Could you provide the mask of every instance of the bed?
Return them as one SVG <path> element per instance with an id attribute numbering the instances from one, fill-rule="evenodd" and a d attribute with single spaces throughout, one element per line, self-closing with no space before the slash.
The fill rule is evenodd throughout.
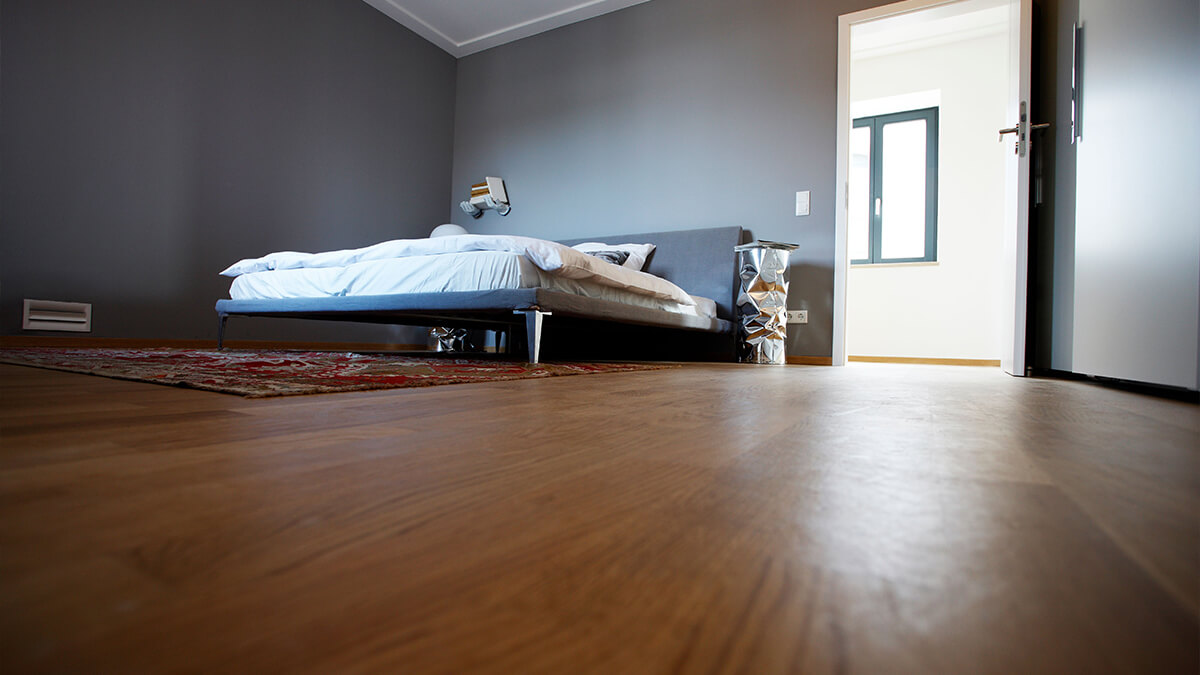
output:
<path id="1" fill-rule="evenodd" d="M 651 303 L 611 282 L 599 291 L 585 283 L 559 283 L 559 278 L 527 274 L 526 263 L 483 251 L 476 255 L 452 253 L 437 257 L 454 271 L 431 272 L 414 265 L 376 270 L 371 261 L 355 260 L 354 265 L 366 268 L 365 280 L 330 288 L 327 281 L 345 267 L 334 257 L 328 266 L 304 275 L 287 267 L 290 257 L 309 254 L 274 254 L 285 258 L 245 260 L 230 268 L 237 272 L 230 298 L 217 301 L 219 350 L 222 346 L 229 317 L 280 317 L 422 326 L 444 326 L 497 331 L 507 351 L 523 350 L 529 362 L 539 361 L 545 334 L 552 343 L 576 328 L 597 336 L 609 327 L 621 327 L 621 344 L 676 342 L 671 352 L 686 355 L 689 342 L 703 343 L 706 358 L 735 359 L 733 310 L 737 285 L 732 249 L 743 239 L 740 226 L 704 229 L 601 237 L 557 242 L 570 247 L 587 241 L 651 243 L 655 246 L 643 270 L 682 289 L 691 300 L 660 294 Z M 478 268 L 512 278 L 487 288 L 471 281 Z M 403 286 L 417 292 L 376 292 L 401 275 L 416 281 Z M 289 279 L 285 292 L 272 287 L 274 280 Z M 438 246 L 438 240 L 400 240 L 420 242 L 419 246 Z"/>

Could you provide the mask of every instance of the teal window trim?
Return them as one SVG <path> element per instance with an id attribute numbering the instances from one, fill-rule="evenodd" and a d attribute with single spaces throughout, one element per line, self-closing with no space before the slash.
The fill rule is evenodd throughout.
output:
<path id="1" fill-rule="evenodd" d="M 937 203 L 938 181 L 938 107 L 933 107 L 916 110 L 858 118 L 853 121 L 853 128 L 871 127 L 870 178 L 868 212 L 870 218 L 869 237 L 869 259 L 852 259 L 851 264 L 869 264 L 937 261 Z M 876 213 L 873 206 L 883 193 L 883 155 L 886 150 L 883 146 L 883 128 L 888 124 L 913 120 L 926 119 L 926 194 L 925 253 L 924 257 L 886 258 L 882 256 L 883 215 Z"/>

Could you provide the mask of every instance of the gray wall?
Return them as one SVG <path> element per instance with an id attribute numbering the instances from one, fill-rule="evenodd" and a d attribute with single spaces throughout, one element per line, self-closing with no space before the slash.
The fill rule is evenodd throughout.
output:
<path id="1" fill-rule="evenodd" d="M 809 325 L 789 327 L 789 355 L 831 355 L 834 241 L 837 16 L 885 2 L 799 2 L 792 0 L 657 0 L 463 58 L 459 61 L 453 190 L 450 209 L 454 221 L 478 233 L 511 232 L 553 239 L 739 224 L 758 238 L 800 243 L 792 257 L 790 307 L 809 310 Z M 505 219 L 489 212 L 475 222 L 456 209 L 469 185 L 488 174 L 504 177 L 514 209 Z M 794 192 L 811 189 L 811 216 L 794 216 Z"/>
<path id="2" fill-rule="evenodd" d="M 790 306 L 810 309 L 810 324 L 789 327 L 789 355 L 831 354 L 833 278 L 837 16 L 886 2 L 796 2 L 789 0 L 657 0 L 464 58 L 459 62 L 453 190 L 450 212 L 454 221 L 480 233 L 513 232 L 555 239 L 603 234 L 737 224 L 761 238 L 797 242 Z M 1035 364 L 1064 370 L 1195 387 L 1197 369 L 1197 219 L 1181 196 L 1195 190 L 1168 188 L 1158 167 L 1170 167 L 1179 174 L 1170 181 L 1195 183 L 1195 156 L 1172 149 L 1195 146 L 1195 101 L 1197 5 L 1189 0 L 1131 4 L 1117 0 L 1045 0 L 1038 3 L 1044 22 L 1040 71 L 1052 71 L 1039 92 L 1051 100 L 1035 108 L 1056 122 L 1042 170 L 1049 197 L 1037 215 L 1038 266 L 1033 272 Z M 1094 118 L 1088 173 L 1076 177 L 1076 147 L 1070 144 L 1070 26 L 1078 4 L 1085 19 L 1106 24 L 1095 30 L 1091 68 L 1105 68 L 1103 61 L 1133 66 L 1090 75 L 1094 86 L 1109 92 L 1092 92 L 1092 116 L 1114 115 L 1112 135 Z M 486 175 L 504 176 L 515 208 L 506 219 L 491 213 L 474 222 L 454 208 L 470 184 Z M 812 216 L 792 216 L 794 190 L 812 189 Z M 1183 144 L 1164 139 L 1159 119 L 1187 127 Z M 1151 100 L 1178 112 L 1172 119 L 1148 108 Z M 1187 94 L 1171 99 L 1169 91 L 1184 82 Z M 1112 261 L 1091 254 L 1103 248 L 1116 254 Z M 1128 138 L 1137 137 L 1135 162 Z M 1170 251 L 1170 264 L 1162 265 L 1162 251 Z"/>
<path id="3" fill-rule="evenodd" d="M 796 2 L 792 0 L 658 0 L 476 54 L 458 62 L 364 4 L 345 0 L 0 1 L 0 332 L 16 335 L 21 297 L 93 301 L 97 336 L 209 338 L 213 322 L 212 303 L 229 285 L 214 273 L 236 258 L 284 248 L 310 250 L 354 246 L 400 236 L 420 236 L 448 216 L 476 232 L 511 232 L 554 238 L 737 224 L 761 238 L 795 241 L 791 306 L 810 309 L 810 324 L 790 330 L 790 355 L 831 354 L 837 16 L 882 3 L 875 0 Z M 1064 370 L 1148 379 L 1128 364 L 1148 353 L 1155 369 L 1198 372 L 1199 335 L 1197 285 L 1185 288 L 1197 261 L 1195 214 L 1163 185 L 1139 182 L 1181 162 L 1156 135 L 1136 145 L 1137 162 L 1120 153 L 1124 135 L 1104 142 L 1103 125 L 1086 139 L 1125 180 L 1100 188 L 1105 167 L 1076 178 L 1075 148 L 1068 143 L 1069 37 L 1077 0 L 1044 0 L 1046 61 L 1058 72 L 1041 90 L 1055 97 L 1047 179 L 1053 186 L 1037 233 L 1053 269 L 1034 270 L 1044 302 L 1037 363 Z M 1078 0 L 1084 19 L 1122 30 L 1094 30 L 1090 48 L 1137 58 L 1091 59 L 1091 78 L 1118 117 L 1133 91 L 1181 108 L 1177 121 L 1195 117 L 1196 5 L 1185 0 L 1159 0 L 1122 17 L 1120 0 Z M 396 329 L 298 328 L 261 321 L 236 324 L 230 337 L 349 340 L 397 338 Z M 513 215 L 472 221 L 456 209 L 469 184 L 488 174 L 505 176 L 514 205 Z M 1083 257 L 1105 243 L 1143 245 L 1143 217 L 1149 208 L 1180 226 L 1146 244 L 1150 255 L 1119 255 L 1117 267 Z M 794 190 L 812 189 L 812 216 L 792 216 Z M 1090 349 L 1113 368 L 1083 369 L 1076 359 Z M 1191 75 L 1189 99 L 1161 94 Z M 1173 352 L 1164 353 L 1153 340 L 1169 329 Z M 1111 217 L 1095 205 L 1122 196 Z M 1158 264 L 1164 250 L 1191 264 Z M 1089 290 L 1107 277 L 1134 283 Z M 1077 229 L 1075 212 L 1082 204 L 1093 210 Z M 1146 72 L 1167 73 L 1167 80 L 1139 81 Z M 1121 291 L 1119 314 L 1104 293 Z M 1086 234 L 1099 217 L 1107 236 Z M 1185 209 L 1181 214 L 1159 213 L 1168 202 Z M 1152 110 L 1141 121 L 1169 119 Z M 1162 284 L 1182 299 L 1166 299 Z"/>
<path id="4" fill-rule="evenodd" d="M 1200 99 L 1200 7 L 1192 0 L 1156 0 L 1134 4 L 1119 0 L 1060 0 L 1048 3 L 1045 49 L 1057 66 L 1057 81 L 1049 86 L 1057 101 L 1053 136 L 1052 251 L 1038 259 L 1051 261 L 1053 284 L 1034 300 L 1052 308 L 1050 320 L 1043 321 L 1036 341 L 1052 343 L 1051 352 L 1035 361 L 1039 366 L 1084 374 L 1195 389 L 1200 381 L 1200 222 L 1189 197 L 1200 183 L 1200 135 L 1194 122 Z M 1076 19 L 1084 26 L 1082 64 L 1082 140 L 1071 145 L 1070 120 L 1071 31 Z"/>
<path id="5" fill-rule="evenodd" d="M 1075 372 L 1196 389 L 1198 306 L 1200 302 L 1200 220 L 1194 198 L 1200 183 L 1200 133 L 1197 126 L 1200 103 L 1200 4 L 1193 0 L 1156 0 L 1131 3 L 1126 0 L 1079 0 L 1079 16 L 1084 29 L 1083 134 L 1077 145 L 1074 310 L 1072 368 Z"/>
<path id="6" fill-rule="evenodd" d="M 400 236 L 422 236 L 444 219 L 451 169 L 455 60 L 366 4 L 348 0 L 2 0 L 0 14 L 0 332 L 19 335 L 22 297 L 93 302 L 96 337 L 212 338 L 215 330 L 214 300 L 227 296 L 229 281 L 216 273 L 236 259 L 282 249 L 313 250 L 358 246 Z M 231 325 L 230 338 L 344 340 L 397 338 L 394 329 L 242 320 Z"/>

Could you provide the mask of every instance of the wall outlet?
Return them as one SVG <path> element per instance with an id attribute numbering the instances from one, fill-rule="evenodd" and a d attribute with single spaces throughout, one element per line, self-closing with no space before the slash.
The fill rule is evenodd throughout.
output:
<path id="1" fill-rule="evenodd" d="M 787 313 L 787 323 L 808 324 L 808 310 L 789 310 Z"/>

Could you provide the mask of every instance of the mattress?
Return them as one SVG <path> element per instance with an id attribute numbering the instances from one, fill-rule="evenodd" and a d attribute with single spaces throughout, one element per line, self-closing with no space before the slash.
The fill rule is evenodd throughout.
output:
<path id="1" fill-rule="evenodd" d="M 693 296 L 696 305 L 687 305 L 602 284 L 586 279 L 574 279 L 544 272 L 523 255 L 504 251 L 472 251 L 450 255 L 427 255 L 364 261 L 344 266 L 280 269 L 242 274 L 235 279 L 229 292 L 233 300 L 338 297 L 535 288 L 542 288 L 663 311 L 707 317 L 716 317 L 716 303 L 711 299 Z"/>

